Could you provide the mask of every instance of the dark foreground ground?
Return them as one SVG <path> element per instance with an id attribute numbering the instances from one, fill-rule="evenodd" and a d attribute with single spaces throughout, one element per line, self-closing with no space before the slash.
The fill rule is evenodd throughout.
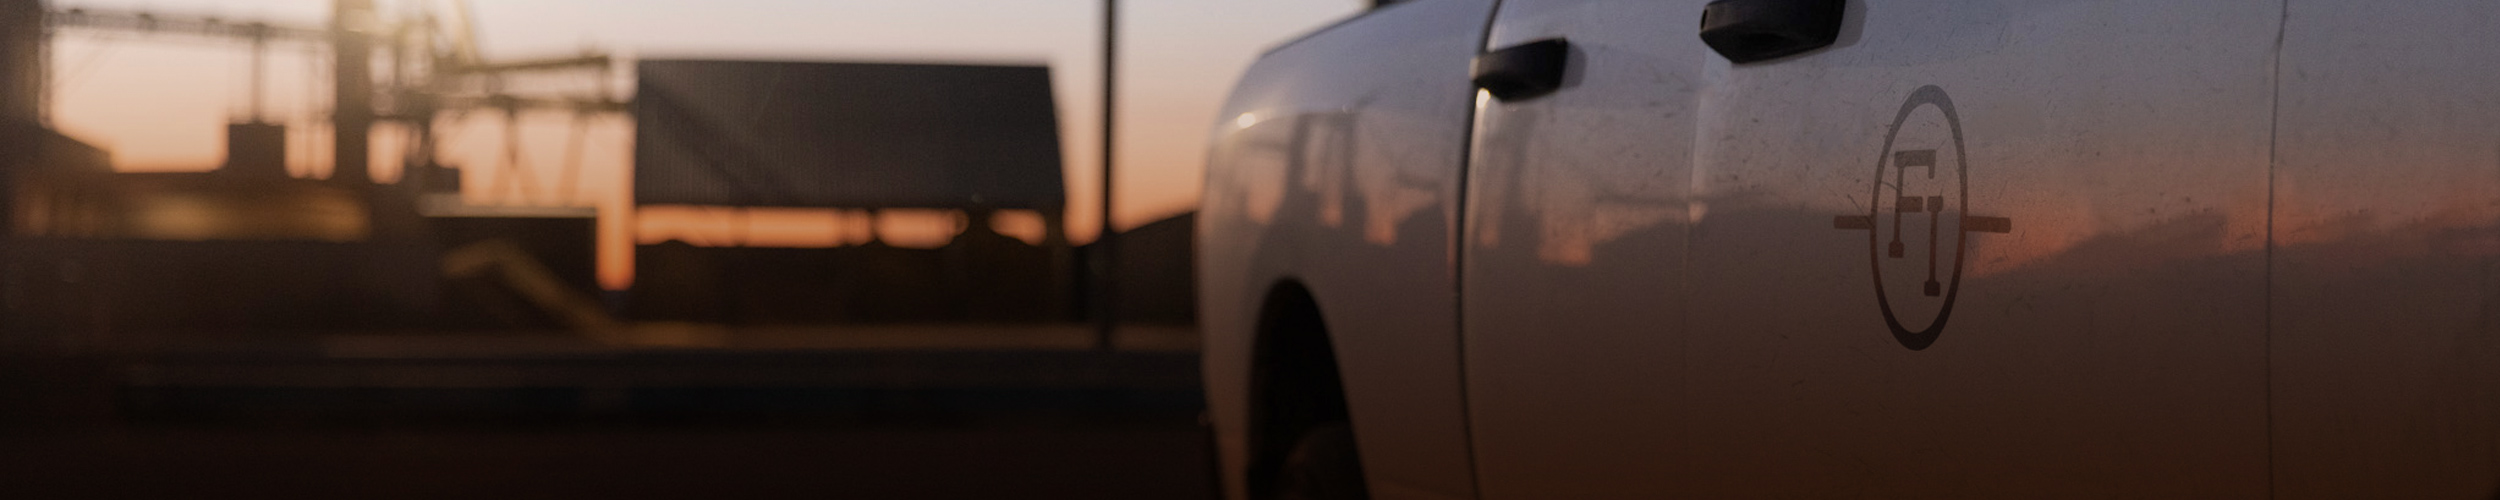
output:
<path id="1" fill-rule="evenodd" d="M 138 343 L 70 351 L 15 350 L 0 356 L 0 498 L 513 498 L 1202 499 L 1211 493 L 1205 434 L 1200 430 L 1194 344 L 1128 341 L 1115 351 L 1087 351 L 1081 337 L 1041 343 L 1056 334 L 968 331 L 743 336 L 693 347 L 622 347 L 555 338 L 322 337 L 273 342 Z"/>
<path id="2" fill-rule="evenodd" d="M 1137 424 L 1111 428 L 1034 427 L 1012 428 L 663 428 L 637 427 L 249 429 L 155 426 L 0 434 L 0 495 L 9 498 L 745 498 L 982 499 L 992 498 L 1205 499 L 1209 491 L 1202 436 L 1193 426 Z"/>

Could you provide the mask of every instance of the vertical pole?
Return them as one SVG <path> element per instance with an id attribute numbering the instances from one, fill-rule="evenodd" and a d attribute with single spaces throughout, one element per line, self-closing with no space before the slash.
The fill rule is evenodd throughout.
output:
<path id="1" fill-rule="evenodd" d="M 252 43 L 250 91 L 250 119 L 252 123 L 265 123 L 264 89 L 265 69 L 265 53 L 267 49 L 267 26 L 257 23 L 252 26 L 255 30 Z"/>
<path id="2" fill-rule="evenodd" d="M 0 0 L 0 239 L 15 233 L 16 223 L 11 208 L 14 204 L 10 195 L 17 173 L 36 164 L 47 111 L 49 25 L 44 20 L 45 4 L 38 0 Z M 13 323 L 16 317 L 0 318 L 0 322 Z"/>
<path id="3" fill-rule="evenodd" d="M 12 241 L 19 225 L 12 210 L 17 173 L 34 165 L 41 153 L 37 150 L 47 112 L 49 22 L 44 21 L 45 5 L 41 0 L 0 0 L 0 241 Z M 15 329 L 24 315 L 0 316 L 0 327 Z M 0 245 L 0 251 L 14 252 L 15 244 Z M 0 254 L 0 258 L 15 262 L 15 255 Z M 6 309 L 14 309 L 20 304 L 11 302 Z M 18 278 L 13 270 L 8 278 Z"/>
<path id="4" fill-rule="evenodd" d="M 25 126 L 40 122 L 43 113 L 44 89 L 48 83 L 43 69 L 48 32 L 43 2 L 35 0 L 0 0 L 0 125 Z M 24 150 L 11 149 L 0 152 L 13 154 Z"/>
<path id="5" fill-rule="evenodd" d="M 365 183 L 370 181 L 369 162 L 369 135 L 375 118 L 371 100 L 372 89 L 369 38 L 356 29 L 366 28 L 373 16 L 372 0 L 335 0 L 331 27 L 333 36 L 335 93 L 333 116 L 334 170 L 330 179 L 343 182 Z"/>
<path id="6" fill-rule="evenodd" d="M 1096 296 L 1093 301 L 1098 323 L 1094 347 L 1097 351 L 1109 351 L 1113 346 L 1113 337 L 1118 321 L 1117 315 L 1115 271 L 1116 240 L 1113 222 L 1115 165 L 1117 56 L 1118 0 L 1103 0 L 1103 52 L 1101 158 L 1101 201 L 1100 228 L 1095 244 L 1096 250 L 1090 261 L 1096 283 Z"/>

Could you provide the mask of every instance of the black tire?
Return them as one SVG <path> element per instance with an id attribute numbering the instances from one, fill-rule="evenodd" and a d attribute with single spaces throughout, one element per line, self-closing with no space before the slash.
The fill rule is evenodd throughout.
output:
<path id="1" fill-rule="evenodd" d="M 1317 425 L 1302 433 L 1280 466 L 1276 478 L 1276 499 L 1281 500 L 1368 500 L 1368 491 L 1351 427 L 1347 422 L 1328 422 Z"/>

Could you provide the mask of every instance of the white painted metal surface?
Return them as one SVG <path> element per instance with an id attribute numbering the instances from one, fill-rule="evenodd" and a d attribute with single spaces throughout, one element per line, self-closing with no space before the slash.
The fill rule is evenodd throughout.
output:
<path id="1" fill-rule="evenodd" d="M 1311 285 L 1334 331 L 1376 496 L 1423 491 L 1484 498 L 2035 498 L 2487 498 L 2500 493 L 2500 56 L 2500 5 L 2459 0 L 2391 4 L 2314 1 L 1950 0 L 1852 2 L 1839 44 L 1793 57 L 1734 66 L 1698 43 L 1700 0 L 1503 0 L 1483 48 L 1565 37 L 1573 46 L 1563 90 L 1515 102 L 1450 97 L 1451 62 L 1481 26 L 1458 22 L 1482 1 L 1420 0 L 1399 9 L 1443 12 L 1437 33 L 1382 11 L 1285 48 L 1250 72 L 1217 134 L 1202 239 L 1210 396 L 1237 482 L 1250 321 L 1267 286 L 1291 278 Z M 1387 108 L 1356 97 L 1387 84 L 1437 89 Z M 1459 165 L 1451 130 L 1472 134 L 1463 204 L 1453 201 Z"/>

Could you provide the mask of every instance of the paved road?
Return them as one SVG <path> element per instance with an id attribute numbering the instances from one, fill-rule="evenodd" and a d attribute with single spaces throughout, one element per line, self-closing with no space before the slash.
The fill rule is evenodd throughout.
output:
<path id="1" fill-rule="evenodd" d="M 641 498 L 1050 499 L 1196 499 L 1208 496 L 1203 436 L 1189 425 L 1139 424 L 1115 428 L 1039 426 L 833 428 L 499 427 L 254 429 L 233 427 L 144 426 L 74 430 L 11 429 L 0 432 L 0 490 L 9 498 Z"/>
<path id="2" fill-rule="evenodd" d="M 454 339 L 321 338 L 291 343 L 225 343 L 104 351 L 105 355 L 0 354 L 0 498 L 317 498 L 321 499 L 482 498 L 1204 499 L 1209 491 L 1204 436 L 1195 423 L 1195 357 L 1183 348 L 1099 354 L 1067 349 L 989 350 L 997 345 L 743 346 L 629 349 Z"/>

